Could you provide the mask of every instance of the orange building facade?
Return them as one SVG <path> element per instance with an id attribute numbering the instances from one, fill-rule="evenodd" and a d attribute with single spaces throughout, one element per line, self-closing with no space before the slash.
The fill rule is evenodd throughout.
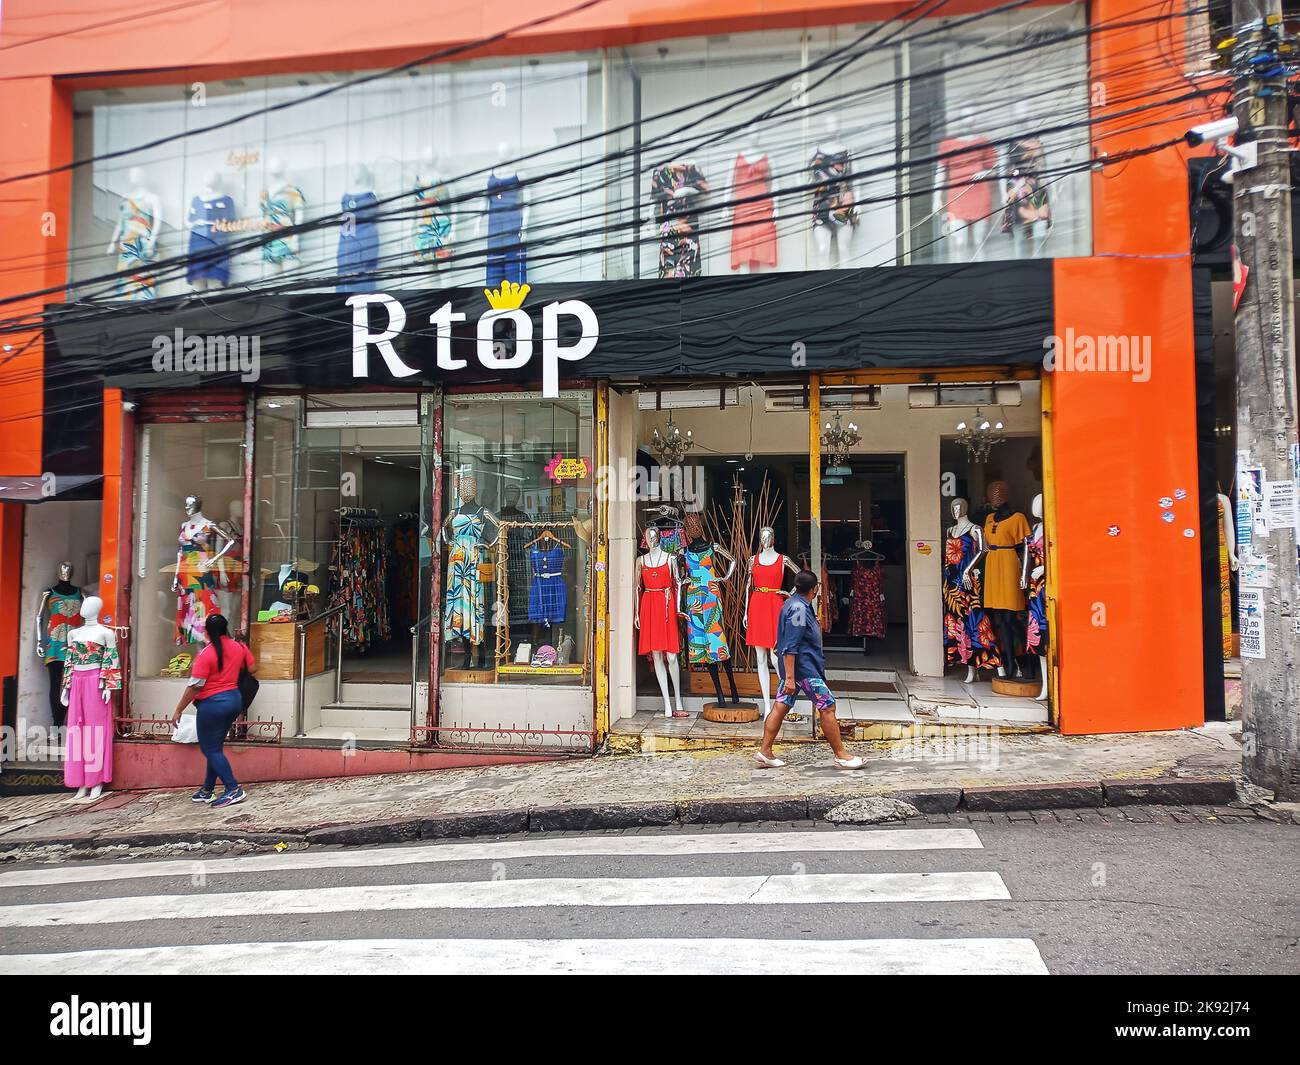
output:
<path id="1" fill-rule="evenodd" d="M 44 572 L 31 572 L 41 508 L 82 503 L 94 508 L 66 511 L 63 522 L 94 515 L 95 547 L 77 561 L 96 568 L 107 621 L 136 638 L 147 622 L 135 616 L 157 552 L 147 541 L 141 491 L 152 478 L 142 447 L 156 451 L 172 439 L 168 426 L 189 420 L 239 427 L 229 438 L 204 431 L 250 459 L 231 474 L 246 542 L 237 610 L 245 626 L 259 621 L 262 574 L 304 558 L 302 528 L 285 559 L 258 562 L 277 396 L 293 397 L 300 441 L 325 432 L 362 434 L 355 424 L 331 426 L 312 397 L 348 391 L 344 378 L 288 371 L 239 385 L 227 376 L 162 400 L 134 370 L 148 363 L 147 336 L 193 328 L 197 311 L 179 267 L 155 301 L 121 308 L 129 323 L 104 341 L 90 317 L 48 307 L 94 298 L 112 259 L 100 255 L 111 196 L 128 195 L 132 160 L 109 153 L 140 144 L 162 114 L 160 138 L 172 130 L 166 109 L 210 90 L 203 124 L 249 108 L 248 84 L 265 85 L 254 104 L 268 110 L 251 149 L 237 138 L 220 142 L 224 161 L 241 153 L 269 169 L 278 152 L 306 197 L 343 210 L 363 167 L 384 200 L 384 190 L 418 187 L 432 159 L 451 174 L 473 169 L 480 184 L 496 162 L 534 157 L 567 185 L 535 184 L 525 215 L 529 281 L 544 299 L 585 301 L 601 320 L 601 348 L 577 369 L 560 365 L 572 428 L 540 434 L 557 456 L 593 467 L 635 466 L 652 429 L 664 428 L 676 395 L 703 388 L 718 394 L 722 411 L 750 403 L 766 380 L 802 388 L 811 435 L 787 445 L 724 444 L 731 437 L 716 421 L 717 477 L 724 462 L 768 455 L 771 470 L 791 468 L 785 552 L 826 563 L 839 487 L 818 485 L 833 462 L 817 427 L 829 420 L 837 391 L 859 388 L 886 412 L 894 399 L 915 411 L 897 432 L 920 424 L 920 389 L 987 385 L 998 399 L 1015 393 L 1010 435 L 1022 436 L 1035 468 L 1015 508 L 1029 514 L 1034 485 L 1046 530 L 1046 612 L 1051 634 L 1045 720 L 1067 734 L 1151 731 L 1197 726 L 1222 708 L 1207 655 L 1219 637 L 1206 604 L 1207 551 L 1217 572 L 1217 527 L 1207 522 L 1207 485 L 1199 445 L 1196 285 L 1188 252 L 1187 158 L 1173 143 L 1198 119 L 1198 105 L 1168 64 L 1179 62 L 1182 22 L 1169 26 L 1136 0 L 1101 0 L 1084 6 L 1028 4 L 983 28 L 975 1 L 947 5 L 929 22 L 911 25 L 907 4 L 766 0 L 763 3 L 666 0 L 653 8 L 612 0 L 581 5 L 547 0 L 499 24 L 499 8 L 382 1 L 365 9 L 291 0 L 274 6 L 277 32 L 268 32 L 267 5 L 225 0 L 155 14 L 156 5 L 121 0 L 89 26 L 85 17 L 45 12 L 45 4 L 11 0 L 0 24 L 0 296 L 5 306 L 3 373 L 0 373 L 0 480 L 14 501 L 0 503 L 0 677 L 5 678 L 6 725 L 21 719 L 24 636 Z M 566 506 L 579 534 L 565 558 L 569 614 L 581 603 L 593 619 L 571 631 L 580 704 L 589 706 L 548 731 L 580 733 L 590 748 L 613 734 L 644 698 L 658 699 L 654 678 L 639 667 L 620 614 L 643 510 L 606 505 L 592 480 Z M 900 455 L 898 594 L 908 602 L 898 666 L 902 672 L 940 678 L 954 661 L 945 657 L 939 560 L 952 492 L 917 485 L 933 472 L 947 473 L 960 410 L 917 430 L 934 444 L 901 444 L 883 428 L 874 449 L 872 410 L 855 416 L 866 440 L 858 449 Z M 654 216 L 658 187 L 648 177 L 659 145 L 688 137 L 673 125 L 676 114 L 714 139 L 695 148 L 714 196 L 745 200 L 730 159 L 772 158 L 772 183 L 787 181 L 796 191 L 777 200 L 772 260 L 745 270 L 736 265 L 735 209 L 719 211 L 716 235 L 706 213 L 692 263 L 664 265 L 660 230 L 626 220 Z M 245 756 L 263 777 L 360 772 L 464 763 L 473 718 L 455 719 L 459 744 L 442 745 L 449 693 L 462 682 L 468 692 L 474 680 L 446 672 L 481 642 L 447 643 L 450 562 L 429 549 L 413 562 L 421 587 L 407 615 L 427 630 L 414 636 L 412 734 L 429 747 L 424 761 L 410 753 L 372 752 L 343 770 L 300 751 L 256 749 Z M 391 154 L 372 147 L 376 122 L 399 121 L 358 106 L 358 95 L 316 104 L 312 129 L 345 122 L 350 132 L 309 134 L 291 106 L 273 109 L 296 92 L 312 93 L 361 73 L 413 66 L 392 78 L 429 74 L 434 107 L 505 98 L 505 111 L 521 108 L 516 133 L 495 135 L 466 166 L 439 142 L 426 150 L 419 115 L 410 135 L 394 124 Z M 535 375 L 513 385 L 499 374 L 418 378 L 432 392 L 412 398 L 411 451 L 426 465 L 420 493 L 435 527 L 464 505 L 469 464 L 449 470 L 453 446 L 493 450 L 460 408 L 512 387 L 527 391 L 528 402 L 550 403 Z M 862 300 L 873 338 L 842 343 L 820 362 L 762 361 L 751 349 L 775 344 L 770 319 L 748 335 L 750 306 L 772 298 L 823 323 L 835 317 L 824 292 L 852 281 L 871 287 L 891 269 L 922 283 L 899 290 L 900 312 Z M 1006 130 L 1028 120 L 1048 147 L 1042 181 L 1052 185 L 1050 229 L 1003 210 L 1013 150 L 1025 150 Z M 762 125 L 736 97 L 719 102 L 746 121 L 710 117 L 705 100 L 776 75 L 772 52 L 789 55 L 789 67 L 809 70 L 772 104 L 797 110 L 774 118 L 767 144 L 737 148 L 745 122 Z M 983 53 L 1000 48 L 1002 63 L 1028 71 L 1040 47 L 1060 66 L 1062 102 L 1052 115 L 1033 113 L 1032 80 L 1005 99 L 980 98 L 977 79 Z M 847 225 L 830 209 L 819 233 L 817 199 L 827 182 L 793 170 L 843 144 L 873 145 L 874 164 L 859 163 L 856 213 Z M 313 357 L 353 366 L 353 310 L 331 303 L 293 303 L 293 343 Z M 673 285 L 671 332 L 684 323 L 673 364 L 638 361 L 626 334 L 654 326 L 621 317 L 625 289 L 632 303 Z M 194 249 L 177 214 L 196 201 L 204 163 L 183 139 L 152 151 L 152 174 L 176 176 L 170 256 Z M 1084 338 L 1129 340 L 1148 360 L 1121 373 L 1041 365 L 1054 337 L 1064 345 Z M 487 233 L 487 288 L 512 276 L 512 251 L 499 252 L 494 275 L 491 227 L 503 216 L 453 218 L 449 244 L 481 273 L 468 248 Z M 725 351 L 691 369 L 709 339 L 690 331 L 707 314 L 691 288 L 738 310 L 732 340 L 738 362 Z M 343 178 L 316 196 L 292 147 L 316 137 Z M 510 672 L 524 643 L 563 641 L 524 630 L 555 608 L 532 602 L 497 665 L 498 682 Z M 409 212 L 388 231 L 403 240 L 404 267 L 433 260 L 442 244 L 421 244 L 420 215 Z M 70 405 L 63 360 L 119 359 Z M 131 771 L 143 783 L 172 782 L 169 750 L 152 746 Z M 838 70 L 832 83 L 818 79 L 855 49 L 871 52 L 873 82 Z M 525 486 L 510 501 L 519 513 L 519 545 L 540 523 Z M 258 303 L 253 291 L 215 293 L 226 317 Z M 552 160 L 557 142 L 587 138 L 573 166 Z M 565 229 L 556 204 L 573 196 L 587 222 Z M 985 35 L 972 45 L 969 72 L 944 54 L 971 35 Z M 676 423 L 699 426 L 703 443 L 709 421 L 683 400 Z M 946 128 L 925 129 L 926 93 L 944 109 Z M 990 478 L 962 464 L 958 483 L 971 495 Z M 395 379 L 372 377 L 354 388 L 403 395 Z M 382 290 L 433 314 L 398 278 Z M 243 187 L 251 205 L 273 183 L 269 170 Z M 302 235 L 333 262 L 335 236 Z M 996 181 L 975 144 L 986 137 L 996 154 Z M 268 258 L 255 248 L 257 279 L 273 281 Z M 788 465 L 788 453 L 811 452 L 812 471 Z M 459 290 L 482 293 L 479 275 L 451 282 Z M 543 708 L 564 700 L 549 690 L 527 697 Z M 674 76 L 658 76 L 653 63 L 681 61 Z M 469 143 L 473 121 L 460 119 L 453 134 Z M 486 496 L 498 518 L 506 495 Z M 889 514 L 889 485 L 874 491 Z M 812 221 L 794 221 L 812 197 Z M 801 343 L 797 324 L 781 346 Z M 525 306 L 540 326 L 542 304 Z M 367 466 L 370 483 L 380 484 L 378 466 Z M 947 62 L 940 80 L 922 75 Z"/>

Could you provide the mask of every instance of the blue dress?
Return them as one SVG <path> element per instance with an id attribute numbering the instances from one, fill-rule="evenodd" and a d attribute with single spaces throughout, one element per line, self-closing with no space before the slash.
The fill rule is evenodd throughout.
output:
<path id="1" fill-rule="evenodd" d="M 489 174 L 487 189 L 489 203 L 486 265 L 486 282 L 489 287 L 506 280 L 520 284 L 526 282 L 526 259 L 521 236 L 523 214 L 522 201 L 522 187 L 517 174 L 499 178 L 494 174 Z"/>
<path id="2" fill-rule="evenodd" d="M 534 545 L 528 549 L 532 576 L 529 588 L 528 620 L 533 623 L 557 625 L 565 622 L 567 614 L 567 588 L 563 574 L 565 558 L 565 548 L 558 543 L 546 548 Z"/>
<path id="3" fill-rule="evenodd" d="M 337 257 L 337 270 L 343 283 L 338 286 L 339 292 L 368 292 L 374 289 L 374 271 L 378 263 L 377 198 L 373 190 L 361 193 L 344 195 L 341 202 L 341 211 L 346 217 L 340 233 Z"/>
<path id="4" fill-rule="evenodd" d="M 236 217 L 234 201 L 231 197 L 223 195 L 211 199 L 198 195 L 192 199 L 187 218 L 190 230 L 187 252 L 188 259 L 186 277 L 189 282 L 208 280 L 228 284 L 230 269 L 228 254 L 222 254 L 228 242 L 229 232 L 213 227 L 216 222 L 233 223 Z"/>

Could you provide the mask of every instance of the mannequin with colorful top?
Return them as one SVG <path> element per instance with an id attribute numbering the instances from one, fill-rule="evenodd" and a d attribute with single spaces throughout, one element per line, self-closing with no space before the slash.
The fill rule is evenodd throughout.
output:
<path id="1" fill-rule="evenodd" d="M 1028 620 L 1026 642 L 1027 652 L 1038 656 L 1041 683 L 1040 692 L 1036 698 L 1041 701 L 1046 699 L 1048 685 L 1046 659 L 1049 636 L 1048 624 L 1045 606 L 1045 543 L 1042 500 L 1042 495 L 1038 494 L 1033 499 L 1031 509 L 1033 516 L 1037 519 L 1022 562 L 1021 588 L 1027 591 Z"/>
<path id="2" fill-rule="evenodd" d="M 800 571 L 791 559 L 777 551 L 774 546 L 774 529 L 764 526 L 759 532 L 760 550 L 750 558 L 744 595 L 746 606 L 743 622 L 746 632 L 746 642 L 756 651 L 756 666 L 763 703 L 763 717 L 767 717 L 771 710 L 770 678 L 774 664 L 773 649 L 776 644 L 777 622 L 785 593 L 780 589 L 786 569 L 795 575 Z"/>
<path id="3" fill-rule="evenodd" d="M 220 611 L 216 596 L 222 574 L 221 561 L 236 543 L 220 526 L 202 513 L 202 499 L 196 495 L 186 496 L 184 505 L 186 520 L 180 525 L 176 572 L 172 587 L 177 596 L 175 645 L 204 642 L 204 627 L 207 617 Z"/>
<path id="4" fill-rule="evenodd" d="M 721 585 L 730 579 L 736 569 L 736 560 L 721 546 L 705 538 L 702 518 L 697 512 L 688 512 L 683 522 L 687 541 L 681 554 L 686 570 L 684 575 L 689 661 L 693 665 L 704 665 L 710 673 L 718 706 L 726 706 L 717 666 L 722 665 L 727 675 L 733 703 L 740 704 L 740 698 L 732 670 L 730 649 L 723 626 Z M 726 564 L 726 572 L 719 576 L 720 561 Z"/>
<path id="5" fill-rule="evenodd" d="M 644 535 L 648 551 L 637 559 L 635 576 L 636 600 L 634 623 L 639 632 L 638 653 L 651 655 L 664 703 L 664 716 L 682 718 L 688 716 L 681 702 L 679 653 L 680 641 L 678 618 L 684 613 L 680 601 L 682 585 L 675 558 L 661 548 L 658 529 L 649 528 Z M 669 686 L 670 677 L 675 707 L 670 703 Z"/>
<path id="6" fill-rule="evenodd" d="M 156 257 L 157 243 L 163 224 L 162 200 L 149 185 L 146 173 L 141 167 L 133 167 L 127 172 L 131 191 L 119 203 L 119 216 L 105 253 L 116 258 L 117 278 L 116 295 L 127 300 L 153 299 L 156 294 L 156 278 L 148 269 Z"/>
<path id="7" fill-rule="evenodd" d="M 978 668 L 1000 668 L 1000 660 L 990 624 L 983 611 L 980 575 L 976 563 L 984 550 L 982 530 L 969 520 L 969 505 L 965 498 L 954 498 L 951 504 L 951 512 L 955 520 L 947 533 L 944 570 L 945 642 L 948 664 L 964 663 L 967 667 L 965 683 L 974 682 Z"/>
<path id="8" fill-rule="evenodd" d="M 62 728 L 65 718 L 65 708 L 61 698 L 67 648 L 68 633 L 79 616 L 84 597 L 82 589 L 72 584 L 73 564 L 69 561 L 61 561 L 58 566 L 56 583 L 43 592 L 36 614 L 36 654 L 43 661 L 49 675 L 49 699 L 52 727 Z"/>
<path id="9" fill-rule="evenodd" d="M 103 600 L 92 595 L 85 599 L 79 611 L 83 624 L 69 633 L 61 699 L 68 711 L 64 774 L 65 786 L 78 789 L 74 799 L 93 800 L 99 797 L 105 784 L 111 781 L 113 732 L 112 692 L 121 688 L 120 665 L 114 631 L 98 622 Z"/>

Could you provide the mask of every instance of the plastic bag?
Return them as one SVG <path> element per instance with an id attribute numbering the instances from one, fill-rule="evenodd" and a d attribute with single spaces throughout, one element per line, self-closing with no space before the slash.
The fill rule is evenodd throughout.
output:
<path id="1" fill-rule="evenodd" d="M 181 717 L 179 722 L 175 727 L 171 738 L 173 742 L 188 744 L 194 744 L 198 742 L 197 738 L 196 715 L 192 714 L 186 714 Z"/>

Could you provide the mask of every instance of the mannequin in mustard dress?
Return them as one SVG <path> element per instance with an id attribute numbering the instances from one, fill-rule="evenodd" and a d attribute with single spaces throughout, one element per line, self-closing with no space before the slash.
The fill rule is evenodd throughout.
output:
<path id="1" fill-rule="evenodd" d="M 1010 676 L 1022 674 L 1018 659 L 1025 654 L 1025 638 L 1027 601 L 1021 583 L 1024 552 L 1032 535 L 1032 529 L 1025 515 L 1009 506 L 1009 490 L 1005 482 L 995 481 L 989 485 L 988 498 L 993 510 L 985 519 L 983 531 L 985 554 L 983 590 L 983 606 L 991 622 L 1002 661 Z"/>

